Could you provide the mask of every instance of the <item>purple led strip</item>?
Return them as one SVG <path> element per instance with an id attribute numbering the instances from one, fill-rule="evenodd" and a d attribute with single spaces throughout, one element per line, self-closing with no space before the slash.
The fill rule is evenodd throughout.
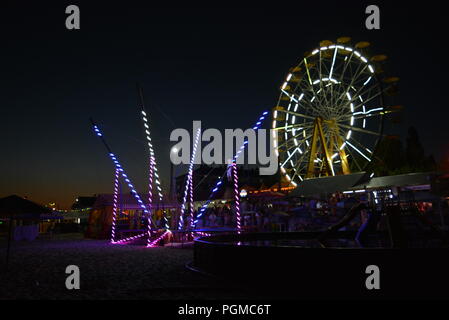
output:
<path id="1" fill-rule="evenodd" d="M 147 231 L 148 235 L 148 240 L 147 242 L 148 244 L 151 240 L 152 231 L 151 233 L 152 210 L 152 206 L 153 196 L 152 192 L 153 186 L 153 179 L 154 161 L 152 156 L 150 156 L 149 180 L 148 203 L 148 209 L 149 213 L 147 218 L 148 222 L 147 228 L 148 227 Z"/>
<path id="2" fill-rule="evenodd" d="M 126 238 L 113 242 L 115 244 L 120 244 L 128 242 L 145 236 L 147 234 L 145 233 L 142 234 Z"/>
<path id="3" fill-rule="evenodd" d="M 114 189 L 113 202 L 113 217 L 112 222 L 111 239 L 111 243 L 115 243 L 115 237 L 116 221 L 118 205 L 118 199 L 119 179 L 119 170 L 117 169 L 116 168 L 115 173 Z"/>
<path id="4" fill-rule="evenodd" d="M 198 144 L 201 131 L 201 129 L 198 129 L 195 138 L 195 140 L 192 152 L 191 159 L 189 166 L 188 175 L 186 183 L 184 195 L 183 199 L 183 203 L 181 209 L 180 218 L 179 222 L 178 229 L 182 229 L 184 225 L 184 214 L 186 206 L 187 198 L 187 197 L 189 193 L 189 186 L 193 186 L 193 167 L 197 149 Z M 191 216 L 193 216 L 193 188 L 190 188 L 191 213 Z"/>
<path id="5" fill-rule="evenodd" d="M 238 187 L 238 183 L 237 166 L 235 162 L 233 162 L 232 165 L 232 170 L 234 186 L 235 209 L 236 213 L 237 227 L 237 233 L 240 234 L 241 232 L 241 224 L 240 205 L 240 199 Z"/>
<path id="6" fill-rule="evenodd" d="M 171 232 L 170 230 L 166 230 L 163 234 L 156 239 L 150 242 L 148 242 L 147 247 L 155 247 L 157 243 L 161 240 L 166 236 L 172 233 Z"/>

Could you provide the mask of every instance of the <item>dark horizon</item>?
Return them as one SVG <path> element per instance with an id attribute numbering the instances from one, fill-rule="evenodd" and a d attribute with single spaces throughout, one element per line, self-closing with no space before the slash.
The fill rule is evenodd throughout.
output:
<path id="1" fill-rule="evenodd" d="M 401 123 L 389 128 L 389 133 L 400 135 L 403 141 L 409 126 L 416 127 L 427 155 L 433 154 L 438 162 L 449 153 L 448 110 L 444 108 L 448 69 L 445 58 L 445 19 L 442 1 L 419 6 L 407 2 L 399 5 L 377 3 L 381 11 L 381 30 L 371 31 L 365 29 L 365 1 L 348 4 L 329 2 L 320 6 L 308 4 L 261 7 L 219 8 L 207 7 L 152 7 L 136 2 L 123 5 L 77 1 L 81 11 L 81 31 L 65 30 L 65 7 L 71 3 L 64 1 L 55 5 L 34 4 L 20 5 L 10 3 L 2 4 L 1 15 L 3 47 L 1 129 L 2 143 L 0 197 L 17 194 L 41 203 L 56 202 L 63 208 L 69 207 L 76 197 L 112 192 L 114 170 L 106 151 L 93 132 L 89 120 L 92 116 L 101 127 L 108 142 L 121 161 L 140 193 L 146 190 L 147 151 L 142 127 L 136 83 L 140 83 L 144 89 L 153 139 L 163 185 L 166 190 L 169 184 L 169 134 L 173 128 L 191 128 L 192 120 L 202 120 L 204 128 L 249 128 L 263 110 L 271 110 L 279 96 L 279 88 L 288 71 L 305 52 L 315 48 L 321 40 L 350 36 L 354 42 L 369 41 L 373 52 L 388 55 L 387 73 L 401 78 L 397 103 L 404 106 Z"/>

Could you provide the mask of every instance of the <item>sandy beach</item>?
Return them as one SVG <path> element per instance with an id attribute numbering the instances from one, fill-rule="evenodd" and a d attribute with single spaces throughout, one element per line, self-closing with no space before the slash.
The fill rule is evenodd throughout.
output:
<path id="1" fill-rule="evenodd" d="M 89 240 L 75 237 L 75 239 L 38 240 L 33 242 L 12 242 L 9 268 L 5 273 L 4 265 L 6 253 L 6 241 L 0 241 L 0 260 L 2 264 L 2 271 L 0 275 L 0 299 L 225 299 L 258 297 L 237 286 L 220 280 L 207 278 L 189 270 L 184 266 L 193 260 L 193 248 L 182 249 L 165 247 L 147 249 L 143 246 L 123 245 L 112 245 L 103 240 Z M 66 275 L 65 270 L 68 265 L 77 265 L 80 269 L 80 290 L 68 290 L 65 286 Z"/>

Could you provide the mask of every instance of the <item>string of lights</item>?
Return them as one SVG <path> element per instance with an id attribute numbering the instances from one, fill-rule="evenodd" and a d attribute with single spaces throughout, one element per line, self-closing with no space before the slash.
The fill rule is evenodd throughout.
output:
<path id="1" fill-rule="evenodd" d="M 191 202 L 190 210 L 192 217 L 193 215 L 193 177 L 192 179 L 193 174 L 193 170 L 194 162 L 201 131 L 201 129 L 198 129 L 196 133 L 190 162 L 189 167 L 187 179 L 184 193 L 183 202 L 181 208 L 180 218 L 179 222 L 178 229 L 182 229 L 184 225 L 184 215 L 186 207 L 187 199 L 189 192 L 189 185 L 190 187 L 190 204 Z"/>
<path id="2" fill-rule="evenodd" d="M 237 165 L 234 161 L 231 165 L 232 166 L 232 170 L 234 187 L 235 210 L 236 215 L 237 229 L 237 233 L 240 234 L 241 232 L 241 225 L 240 204 L 240 199 L 238 187 L 238 182 Z"/>
<path id="3" fill-rule="evenodd" d="M 113 204 L 113 213 L 112 222 L 111 239 L 111 243 L 115 243 L 115 237 L 116 221 L 118 206 L 118 199 L 119 179 L 119 172 L 116 168 L 115 173 L 114 187 Z"/>
<path id="4" fill-rule="evenodd" d="M 151 137 L 148 117 L 145 108 L 143 93 L 142 88 L 138 86 L 138 90 L 140 95 L 141 103 L 141 111 L 145 134 L 150 155 L 150 162 L 153 161 L 153 174 L 154 176 L 153 181 L 156 185 L 157 192 L 160 202 L 164 201 L 163 200 L 163 196 L 161 184 L 160 179 L 158 172 L 157 164 L 154 150 Z M 164 213 L 163 217 L 165 224 L 165 229 L 169 229 L 168 221 Z"/>
<path id="5" fill-rule="evenodd" d="M 149 178 L 149 183 L 148 202 L 148 206 L 149 214 L 147 218 L 148 222 L 147 226 L 148 228 L 147 233 L 148 231 L 148 243 L 150 242 L 151 236 L 151 230 L 152 210 L 152 206 L 153 196 L 152 192 L 153 186 L 153 176 L 154 162 L 152 157 L 150 155 L 150 159 Z"/>

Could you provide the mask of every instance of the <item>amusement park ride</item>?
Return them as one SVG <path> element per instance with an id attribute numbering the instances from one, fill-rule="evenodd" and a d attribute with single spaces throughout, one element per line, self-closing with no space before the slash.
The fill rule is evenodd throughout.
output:
<path id="1" fill-rule="evenodd" d="M 350 44 L 351 38 L 343 37 L 334 42 L 322 40 L 320 47 L 305 55 L 297 65 L 291 69 L 285 81 L 282 85 L 278 105 L 274 108 L 272 128 L 278 131 L 277 138 L 274 142 L 277 147 L 281 173 L 295 186 L 305 179 L 324 176 L 332 176 L 354 172 L 363 171 L 372 160 L 378 143 L 382 136 L 384 115 L 398 110 L 400 108 L 385 105 L 385 96 L 391 92 L 400 78 L 384 76 L 383 64 L 388 58 L 384 55 L 369 56 L 369 42 L 359 42 L 354 45 Z"/>
<path id="2" fill-rule="evenodd" d="M 385 105 L 385 96 L 392 92 L 399 78 L 385 76 L 383 66 L 387 58 L 385 55 L 369 55 L 369 42 L 361 42 L 351 45 L 351 38 L 343 37 L 334 42 L 326 40 L 321 42 L 319 47 L 304 56 L 296 66 L 291 69 L 281 88 L 281 94 L 277 106 L 273 109 L 272 129 L 279 132 L 272 137 L 276 154 L 279 158 L 280 170 L 290 184 L 296 187 L 302 180 L 325 176 L 346 175 L 352 172 L 363 171 L 375 156 L 376 148 L 383 133 L 383 121 L 385 115 L 400 108 Z M 117 157 L 111 150 L 98 126 L 92 121 L 94 131 L 104 144 L 115 167 L 115 173 L 111 243 L 125 243 L 141 238 L 146 238 L 148 248 L 157 246 L 160 241 L 172 233 L 166 216 L 163 230 L 159 230 L 154 221 L 152 203 L 155 194 L 163 202 L 163 197 L 150 130 L 149 116 L 145 108 L 142 90 L 139 88 L 143 126 L 149 153 L 148 196 L 146 204 L 142 199 L 124 170 Z M 148 227 L 129 237 L 119 238 L 116 231 L 118 219 L 121 213 L 118 204 L 120 179 L 126 183 L 142 211 Z M 213 196 L 222 185 L 226 172 L 218 180 L 205 204 L 198 210 L 198 215 L 194 218 L 193 197 L 193 162 L 200 133 L 196 132 L 178 225 L 179 230 L 187 229 L 193 236 L 204 235 L 195 230 L 198 219 L 202 216 L 209 205 Z M 234 187 L 237 233 L 241 232 L 237 167 L 236 160 L 245 149 L 248 142 L 244 142 L 234 157 L 229 167 Z M 265 111 L 258 119 L 253 129 L 259 129 L 269 113 Z M 190 215 L 190 225 L 186 227 L 184 220 L 186 215 Z"/>

